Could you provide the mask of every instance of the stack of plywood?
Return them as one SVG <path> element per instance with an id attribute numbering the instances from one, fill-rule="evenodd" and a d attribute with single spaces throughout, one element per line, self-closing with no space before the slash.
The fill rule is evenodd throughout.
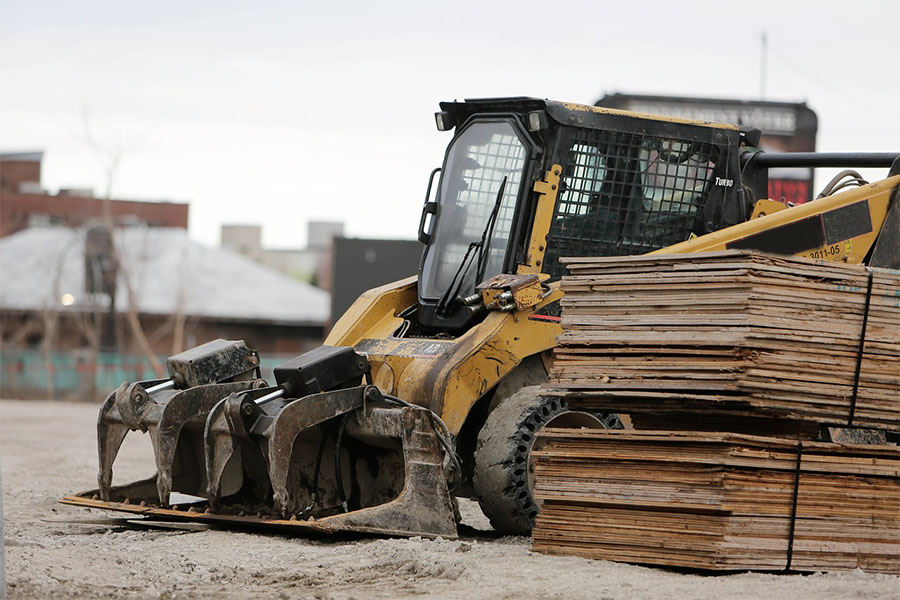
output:
<path id="1" fill-rule="evenodd" d="M 804 571 L 862 569 L 875 572 L 899 573 L 900 565 L 900 448 L 893 446 L 844 445 L 718 433 L 544 429 L 534 449 L 536 496 L 543 505 L 533 532 L 535 551 L 639 563 L 720 570 L 789 570 Z"/>
<path id="2" fill-rule="evenodd" d="M 567 260 L 571 275 L 563 278 L 562 325 L 552 388 L 580 408 L 606 411 L 766 417 L 829 424 L 844 424 L 894 430 L 900 429 L 900 277 L 899 271 L 731 251 L 701 254 Z"/>

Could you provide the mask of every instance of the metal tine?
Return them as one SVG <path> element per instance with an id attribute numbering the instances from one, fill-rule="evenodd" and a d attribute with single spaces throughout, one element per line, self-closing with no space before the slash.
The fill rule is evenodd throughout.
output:
<path id="1" fill-rule="evenodd" d="M 206 420 L 211 409 L 224 398 L 232 394 L 248 391 L 264 385 L 264 380 L 256 380 L 204 385 L 179 391 L 162 407 L 160 416 L 155 424 L 151 425 L 152 439 L 155 439 L 154 450 L 157 472 L 157 487 L 160 503 L 166 506 L 172 491 L 201 496 L 206 494 L 205 466 L 204 455 L 202 451 Z M 176 465 L 180 468 L 180 473 L 175 473 Z M 179 447 L 183 451 L 178 455 Z"/>
<path id="2" fill-rule="evenodd" d="M 311 508 L 297 495 L 300 490 L 292 488 L 291 483 L 294 479 L 291 473 L 295 457 L 295 444 L 300 434 L 311 429 L 364 406 L 367 401 L 379 401 L 382 397 L 376 386 L 362 386 L 310 395 L 287 404 L 264 428 L 260 428 L 259 434 L 267 439 L 266 456 L 270 480 L 273 492 L 274 507 L 277 513 L 286 516 Z M 318 495 L 321 490 L 303 490 L 306 496 Z"/>
<path id="3" fill-rule="evenodd" d="M 238 393 L 233 393 L 217 402 L 209 412 L 204 429 L 205 480 L 207 484 L 205 496 L 209 499 L 210 507 L 213 511 L 221 510 L 221 499 L 235 494 L 242 490 L 249 490 L 250 502 L 263 503 L 270 487 L 265 467 L 264 450 L 251 435 L 252 427 L 263 417 L 267 417 L 280 411 L 287 401 L 281 399 L 285 390 L 281 386 L 264 388 Z M 268 398 L 264 407 L 256 403 L 263 398 Z M 255 468 L 244 462 L 255 463 Z M 251 484 L 245 486 L 245 478 Z"/>
<path id="4" fill-rule="evenodd" d="M 146 390 L 158 385 L 162 380 L 149 380 L 133 383 L 124 383 L 116 390 L 108 395 L 102 406 L 98 416 L 98 448 L 99 462 L 98 485 L 101 498 L 108 501 L 113 474 L 113 464 L 123 441 L 129 431 L 140 430 L 147 433 L 148 428 L 144 423 L 147 418 L 152 421 L 159 412 L 160 404 L 167 401 L 174 392 L 164 389 L 151 396 Z"/>
<path id="5" fill-rule="evenodd" d="M 365 508 L 331 516 L 319 521 L 335 528 L 391 535 L 411 536 L 415 535 L 440 536 L 452 539 L 457 535 L 454 508 L 443 460 L 444 455 L 434 421 L 427 410 L 416 407 L 388 408 L 367 405 L 367 407 L 353 412 L 353 418 L 347 419 L 347 434 L 362 439 L 369 439 L 373 436 L 390 438 L 398 442 L 402 455 L 402 466 L 398 466 L 394 475 L 398 479 L 393 496 L 387 495 L 377 496 L 364 501 Z"/>
<path id="6" fill-rule="evenodd" d="M 438 432 L 427 410 L 417 407 L 389 407 L 376 387 L 363 385 L 304 397 L 285 405 L 273 420 L 268 420 L 265 429 L 254 427 L 253 434 L 267 438 L 268 462 L 275 512 L 283 517 L 316 516 L 307 500 L 325 495 L 331 496 L 318 508 L 332 511 L 319 521 L 340 528 L 397 535 L 433 535 L 456 536 L 454 510 Z M 298 451 L 299 435 L 329 421 L 338 423 L 335 466 L 347 458 L 340 446 L 341 435 L 345 434 L 345 443 L 376 443 L 365 451 L 368 460 L 384 460 L 376 471 L 383 480 L 379 486 L 361 484 L 369 493 L 357 498 L 358 505 L 348 511 L 347 499 L 342 490 L 336 499 L 334 490 L 316 489 L 305 489 L 299 484 L 316 480 L 307 470 L 300 478 L 296 471 L 304 466 L 308 469 L 312 458 Z M 346 486 L 349 472 L 336 469 L 328 474 L 328 486 L 341 489 Z M 311 449 L 319 444 L 304 442 L 304 448 Z M 334 515 L 335 499 L 341 506 Z M 393 484 L 385 487 L 386 479 L 393 479 Z M 354 476 L 364 476 L 365 468 Z"/>

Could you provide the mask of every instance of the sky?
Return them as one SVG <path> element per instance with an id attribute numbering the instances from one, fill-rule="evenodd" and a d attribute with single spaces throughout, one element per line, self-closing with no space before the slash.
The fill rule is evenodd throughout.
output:
<path id="1" fill-rule="evenodd" d="M 308 220 L 344 221 L 346 236 L 414 239 L 430 170 L 441 163 L 450 134 L 436 131 L 433 115 L 441 100 L 524 95 L 591 104 L 606 93 L 665 94 L 806 102 L 819 116 L 819 151 L 900 151 L 899 2 L 812 3 L 791 1 L 699 2 L 454 1 L 308 2 L 296 0 L 206 1 L 0 0 L 0 151 L 44 150 L 43 185 L 49 189 L 84 187 L 119 198 L 190 202 L 190 236 L 204 244 L 218 245 L 221 224 L 261 224 L 265 247 L 304 248 Z M 768 40 L 764 91 L 761 79 L 761 32 Z"/>

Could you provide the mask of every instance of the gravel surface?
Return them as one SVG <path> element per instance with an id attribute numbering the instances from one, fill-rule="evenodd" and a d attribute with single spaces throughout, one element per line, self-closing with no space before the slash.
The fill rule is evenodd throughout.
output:
<path id="1" fill-rule="evenodd" d="M 676 598 L 799 600 L 900 598 L 900 577 L 859 572 L 800 575 L 757 574 L 707 575 L 585 559 L 541 555 L 530 552 L 529 538 L 496 537 L 475 503 L 462 502 L 463 521 L 469 526 L 460 540 L 387 539 L 323 540 L 211 530 L 193 532 L 146 530 L 77 522 L 88 519 L 117 518 L 125 514 L 59 505 L 57 499 L 70 492 L 96 487 L 95 426 L 98 406 L 87 404 L 0 400 L 0 454 L 8 598 L 372 598 L 438 597 L 443 598 L 580 598 L 613 599 Z M 148 437 L 131 433 L 116 463 L 116 484 L 152 474 L 152 457 Z"/>

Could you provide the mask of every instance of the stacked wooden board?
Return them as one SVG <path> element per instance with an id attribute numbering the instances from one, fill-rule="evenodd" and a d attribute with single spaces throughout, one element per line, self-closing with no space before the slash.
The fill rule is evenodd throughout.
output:
<path id="1" fill-rule="evenodd" d="M 718 433 L 544 429 L 534 449 L 536 497 L 543 504 L 533 532 L 534 551 L 648 564 L 720 570 L 788 570 L 803 571 L 862 569 L 875 572 L 900 573 L 900 448 L 893 446 L 844 445 Z"/>
<path id="2" fill-rule="evenodd" d="M 742 252 L 567 260 L 571 275 L 563 278 L 562 331 L 547 393 L 563 396 L 574 409 L 628 413 L 637 420 L 671 423 L 666 429 L 695 429 L 707 431 L 629 431 L 543 430 L 534 451 L 536 496 L 542 507 L 533 534 L 536 551 L 650 564 L 719 570 L 865 570 L 900 574 L 900 449 L 895 445 L 848 445 L 807 441 L 823 425 L 849 425 L 900 432 L 900 272 Z M 761 431 L 771 438 L 709 431 Z"/>
<path id="3" fill-rule="evenodd" d="M 701 254 L 580 259 L 566 259 L 571 275 L 563 278 L 562 326 L 551 388 L 581 409 L 638 413 L 686 413 L 707 416 L 748 416 L 900 430 L 900 277 L 899 271 L 734 251 Z"/>

